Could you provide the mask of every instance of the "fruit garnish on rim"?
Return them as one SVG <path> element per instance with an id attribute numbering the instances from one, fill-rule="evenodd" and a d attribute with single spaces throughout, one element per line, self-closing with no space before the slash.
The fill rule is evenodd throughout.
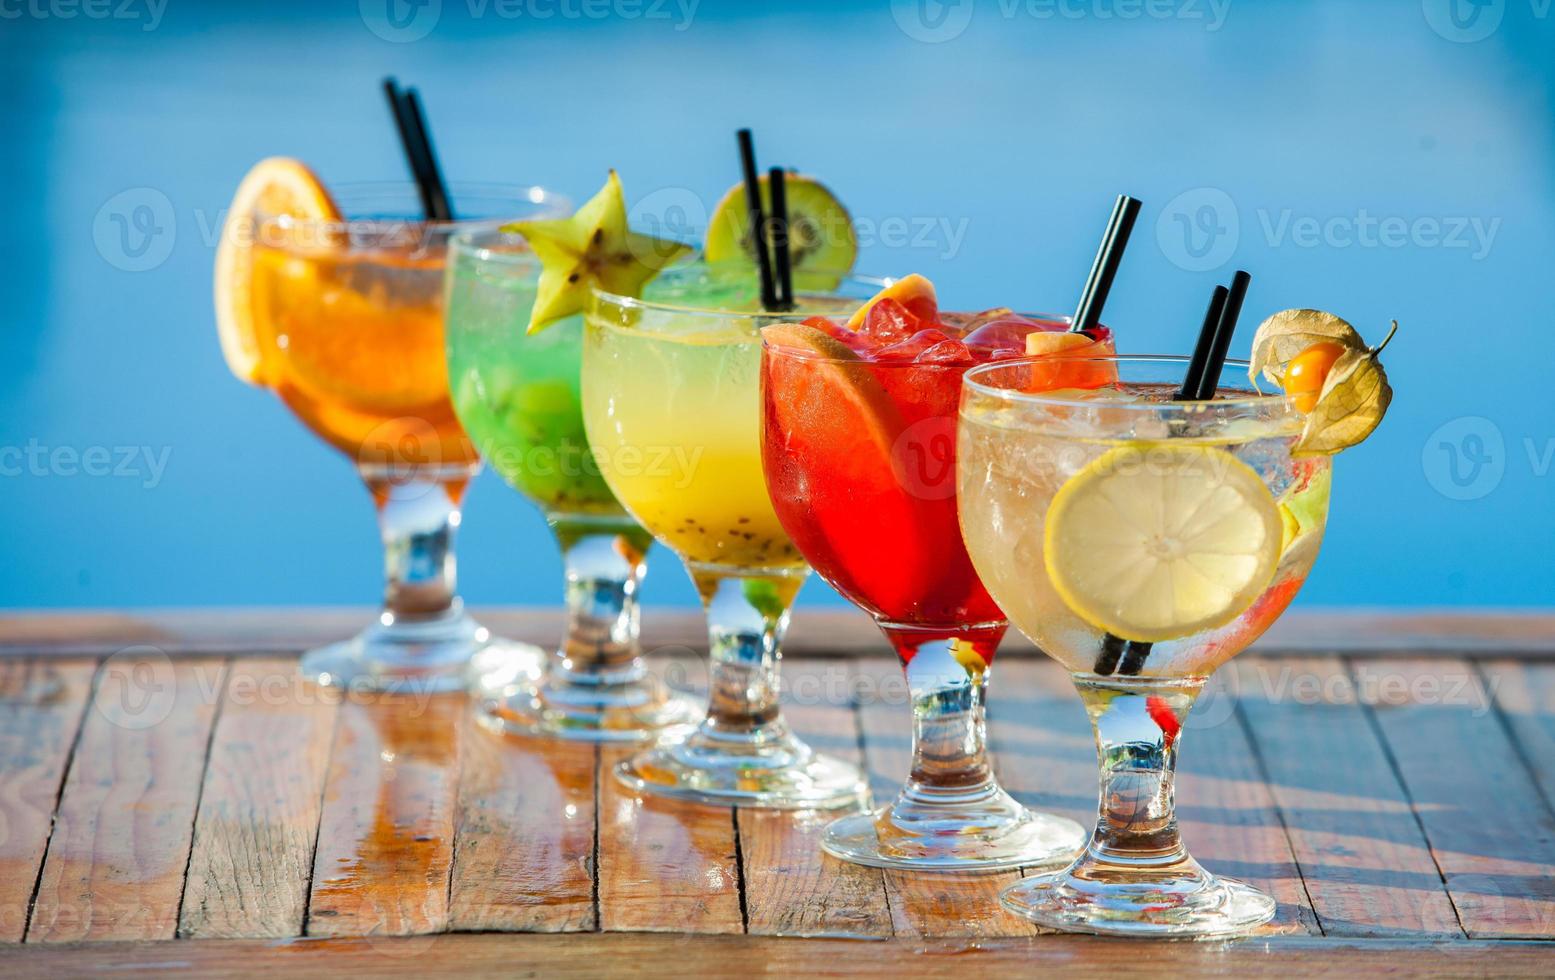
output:
<path id="1" fill-rule="evenodd" d="M 263 384 L 263 348 L 256 335 L 252 309 L 253 246 L 260 233 L 255 219 L 293 218 L 327 223 L 340 221 L 343 217 L 319 178 L 299 160 L 272 156 L 255 165 L 242 180 L 227 213 L 215 258 L 215 307 L 220 345 L 230 370 L 238 378 L 250 384 Z"/>
<path id="2" fill-rule="evenodd" d="M 623 189 L 616 171 L 612 169 L 603 188 L 568 219 L 519 221 L 502 228 L 525 237 L 543 268 L 528 329 L 531 335 L 568 316 L 583 312 L 593 286 L 617 295 L 639 297 L 644 286 L 668 266 L 692 250 L 687 245 L 634 232 L 629 227 Z"/>
<path id="3" fill-rule="evenodd" d="M 835 283 L 812 279 L 817 272 L 834 281 L 837 274 L 851 270 L 857 255 L 857 240 L 849 212 L 832 192 L 816 179 L 790 171 L 785 177 L 789 249 L 795 280 L 806 288 L 824 289 Z M 755 246 L 745 184 L 739 183 L 729 189 L 712 212 L 704 245 L 704 255 L 709 263 L 740 262 L 756 265 Z M 771 181 L 765 174 L 758 179 L 764 214 L 772 214 Z"/>
<path id="4" fill-rule="evenodd" d="M 848 329 L 856 331 L 863 327 L 871 311 L 883 301 L 890 300 L 896 302 L 908 313 L 922 321 L 933 322 L 937 320 L 939 311 L 936 292 L 931 282 L 922 275 L 914 273 L 904 277 L 888 285 L 857 310 L 850 318 L 847 324 Z"/>
<path id="5" fill-rule="evenodd" d="M 1399 328 L 1396 319 L 1382 343 L 1369 347 L 1354 327 L 1339 317 L 1319 310 L 1291 309 L 1274 314 L 1260 325 L 1254 340 L 1249 376 L 1256 386 L 1259 375 L 1280 386 L 1308 416 L 1293 455 L 1330 455 L 1363 442 L 1380 423 L 1391 401 L 1392 389 L 1378 357 Z"/>

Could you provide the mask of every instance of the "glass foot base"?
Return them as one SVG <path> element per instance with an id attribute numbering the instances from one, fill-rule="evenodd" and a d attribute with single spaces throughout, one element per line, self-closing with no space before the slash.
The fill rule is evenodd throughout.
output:
<path id="1" fill-rule="evenodd" d="M 564 681 L 544 669 L 543 665 L 507 657 L 499 651 L 479 654 L 472 665 L 471 691 L 478 700 L 478 721 L 491 730 L 509 734 L 598 742 L 636 743 L 662 737 L 684 737 L 705 713 L 701 701 L 670 691 L 653 677 L 643 677 L 619 683 L 589 684 Z"/>
<path id="2" fill-rule="evenodd" d="M 471 660 L 480 655 L 535 665 L 535 669 L 544 662 L 545 652 L 529 644 L 497 638 L 461 611 L 445 618 L 426 622 L 375 623 L 351 639 L 306 652 L 300 660 L 300 673 L 322 685 L 343 688 L 349 691 L 422 694 L 464 691 L 468 685 Z"/>
<path id="3" fill-rule="evenodd" d="M 1170 869 L 1143 874 L 1132 871 L 1125 876 L 1087 868 L 1083 862 L 1060 872 L 1025 879 L 1002 891 L 1001 902 L 1006 909 L 1038 924 L 1065 931 L 1117 936 L 1198 939 L 1226 938 L 1246 934 L 1274 917 L 1276 900 L 1237 880 L 1213 876 L 1190 858 Z"/>
<path id="4" fill-rule="evenodd" d="M 839 859 L 868 866 L 913 871 L 990 872 L 1026 867 L 1047 867 L 1069 863 L 1088 838 L 1085 830 L 1073 820 L 1028 810 L 1000 789 L 976 803 L 928 803 L 902 798 L 890 807 L 840 818 L 826 828 L 821 843 L 823 850 Z"/>
<path id="5" fill-rule="evenodd" d="M 615 777 L 636 791 L 718 806 L 739 806 L 778 809 L 826 809 L 860 805 L 868 800 L 868 786 L 859 768 L 842 760 L 816 753 L 790 734 L 766 745 L 734 747 L 701 731 L 682 741 L 666 743 L 633 756 L 615 767 Z"/>

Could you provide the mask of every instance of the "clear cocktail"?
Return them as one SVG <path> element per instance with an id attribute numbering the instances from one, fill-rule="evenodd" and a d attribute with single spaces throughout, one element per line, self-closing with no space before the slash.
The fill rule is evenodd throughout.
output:
<path id="1" fill-rule="evenodd" d="M 968 371 L 960 412 L 958 465 L 961 523 L 969 553 L 989 591 L 1019 629 L 1070 670 L 1096 730 L 1102 777 L 1100 817 L 1089 845 L 1067 870 L 1025 879 L 1004 892 L 1005 906 L 1039 923 L 1063 929 L 1129 935 L 1226 936 L 1246 931 L 1273 916 L 1274 900 L 1244 884 L 1211 875 L 1182 846 L 1174 813 L 1173 775 L 1185 719 L 1209 674 L 1256 639 L 1289 605 L 1317 555 L 1328 511 L 1329 457 L 1292 454 L 1306 419 L 1292 397 L 1258 394 L 1245 383 L 1246 364 L 1228 364 L 1213 401 L 1173 401 L 1187 363 L 1181 358 L 1116 358 L 1119 383 L 1092 390 L 1034 391 L 1033 373 L 1053 365 L 1013 362 Z"/>

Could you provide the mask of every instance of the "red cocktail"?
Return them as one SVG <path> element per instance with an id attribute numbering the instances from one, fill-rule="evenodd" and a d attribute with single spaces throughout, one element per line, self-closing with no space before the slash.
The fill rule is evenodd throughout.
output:
<path id="1" fill-rule="evenodd" d="M 989 665 L 1008 624 L 978 578 L 961 539 L 956 506 L 955 432 L 962 373 L 978 363 L 1025 356 L 1028 349 L 1111 353 L 1110 338 L 1068 334 L 1063 320 L 1018 316 L 1004 309 L 975 314 L 940 314 L 928 281 L 910 276 L 885 291 L 844 325 L 823 318 L 766 328 L 763 364 L 763 461 L 770 495 L 784 529 L 817 573 L 876 619 L 903 661 L 915 707 L 914 770 L 895 805 L 875 813 L 845 818 L 829 827 L 822 846 L 838 857 L 866 864 L 913 869 L 984 870 L 1051 863 L 1067 859 L 1082 841 L 1082 830 L 1070 821 L 1025 810 L 998 786 L 986 759 L 983 707 Z M 1042 380 L 1051 387 L 1095 387 L 1083 366 Z"/>

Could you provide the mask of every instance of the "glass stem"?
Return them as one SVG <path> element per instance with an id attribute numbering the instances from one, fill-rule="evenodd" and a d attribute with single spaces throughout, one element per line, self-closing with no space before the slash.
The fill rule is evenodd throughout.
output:
<path id="1" fill-rule="evenodd" d="M 551 669 L 553 683 L 597 686 L 635 682 L 646 675 L 639 642 L 640 616 L 638 594 L 646 569 L 644 533 L 633 526 L 621 526 L 619 522 L 581 523 L 576 519 L 552 518 L 552 527 L 562 551 L 565 569 L 566 632 L 560 647 L 554 652 Z"/>
<path id="2" fill-rule="evenodd" d="M 462 609 L 456 586 L 455 534 L 460 520 L 460 504 L 470 473 L 447 479 L 386 479 L 363 473 L 376 502 L 385 563 L 384 624 L 422 622 L 457 616 Z"/>
<path id="3" fill-rule="evenodd" d="M 1094 727 L 1100 763 L 1100 817 L 1081 866 L 1090 865 L 1096 874 L 1119 870 L 1143 871 L 1168 868 L 1190 860 L 1182 844 L 1175 813 L 1175 771 L 1184 723 L 1204 683 L 1204 678 L 1126 678 L 1078 674 L 1074 681 Z"/>
<path id="4" fill-rule="evenodd" d="M 913 708 L 912 768 L 896 806 L 971 802 L 1000 792 L 987 756 L 986 703 L 988 672 L 987 662 L 1004 631 L 1002 622 L 951 633 L 882 622 L 881 626 L 903 661 Z"/>
<path id="5" fill-rule="evenodd" d="M 698 732 L 698 738 L 755 744 L 787 738 L 788 729 L 779 712 L 781 643 L 789 621 L 790 608 L 808 570 L 755 573 L 727 566 L 688 565 L 707 614 L 709 637 L 709 711 Z"/>

